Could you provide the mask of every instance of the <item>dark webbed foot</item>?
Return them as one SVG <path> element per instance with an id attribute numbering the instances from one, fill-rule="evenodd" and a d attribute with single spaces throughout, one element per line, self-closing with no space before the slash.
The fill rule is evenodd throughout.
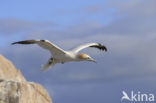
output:
<path id="1" fill-rule="evenodd" d="M 54 58 L 50 58 L 48 64 L 52 64 L 54 62 Z"/>

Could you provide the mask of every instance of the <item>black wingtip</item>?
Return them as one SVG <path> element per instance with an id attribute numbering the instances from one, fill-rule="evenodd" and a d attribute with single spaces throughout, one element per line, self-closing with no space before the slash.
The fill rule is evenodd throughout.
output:
<path id="1" fill-rule="evenodd" d="M 103 44 L 98 43 L 99 45 L 99 49 L 104 51 L 107 52 L 108 51 L 106 47 L 107 46 L 101 45 Z"/>
<path id="2" fill-rule="evenodd" d="M 39 41 L 46 42 L 46 40 L 45 40 L 41 40 Z"/>
<path id="3" fill-rule="evenodd" d="M 107 49 L 105 45 L 103 50 L 106 52 L 109 50 Z"/>
<path id="4" fill-rule="evenodd" d="M 33 40 L 26 40 L 24 41 L 20 41 L 12 43 L 12 45 L 17 44 L 35 44 L 35 41 Z"/>
<path id="5" fill-rule="evenodd" d="M 99 43 L 98 44 L 90 46 L 90 47 L 94 47 L 100 49 L 98 50 L 106 51 L 107 53 L 107 49 L 106 46 L 103 45 Z"/>
<path id="6" fill-rule="evenodd" d="M 105 46 L 103 50 L 106 52 L 108 51 L 106 47 Z"/>
<path id="7" fill-rule="evenodd" d="M 18 43 L 14 42 L 12 43 L 10 44 L 12 45 L 16 44 Z"/>

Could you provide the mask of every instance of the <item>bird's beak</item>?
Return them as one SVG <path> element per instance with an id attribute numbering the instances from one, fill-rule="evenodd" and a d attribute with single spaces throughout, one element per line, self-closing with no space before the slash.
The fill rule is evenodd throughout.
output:
<path id="1" fill-rule="evenodd" d="M 90 58 L 89 61 L 96 63 L 97 63 L 94 59 Z"/>

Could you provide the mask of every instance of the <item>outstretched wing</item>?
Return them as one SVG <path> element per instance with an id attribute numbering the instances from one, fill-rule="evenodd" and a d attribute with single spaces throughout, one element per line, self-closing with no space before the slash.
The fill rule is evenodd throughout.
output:
<path id="1" fill-rule="evenodd" d="M 26 40 L 24 41 L 20 41 L 12 43 L 12 45 L 15 44 L 37 44 L 43 48 L 49 50 L 53 56 L 58 55 L 65 54 L 65 51 L 60 48 L 57 46 L 51 43 L 50 41 L 46 40 Z"/>
<path id="2" fill-rule="evenodd" d="M 103 45 L 99 43 L 86 43 L 88 44 L 81 45 L 76 48 L 72 50 L 73 52 L 77 53 L 83 49 L 87 48 L 88 47 L 92 47 L 97 48 L 104 51 L 107 51 L 107 48 Z"/>

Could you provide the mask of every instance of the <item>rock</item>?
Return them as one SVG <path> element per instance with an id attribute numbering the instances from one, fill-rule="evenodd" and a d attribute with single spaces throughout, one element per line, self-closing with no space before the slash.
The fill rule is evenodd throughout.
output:
<path id="1" fill-rule="evenodd" d="M 46 90 L 40 85 L 36 83 L 31 82 L 27 82 L 26 80 L 19 70 L 16 69 L 11 62 L 6 59 L 2 56 L 0 54 L 0 103 L 52 103 L 52 101 Z"/>
<path id="2" fill-rule="evenodd" d="M 2 78 L 6 79 L 20 81 L 26 81 L 26 80 L 19 70 L 16 69 L 12 63 L 1 55 L 0 56 L 0 79 L 4 79 Z"/>

